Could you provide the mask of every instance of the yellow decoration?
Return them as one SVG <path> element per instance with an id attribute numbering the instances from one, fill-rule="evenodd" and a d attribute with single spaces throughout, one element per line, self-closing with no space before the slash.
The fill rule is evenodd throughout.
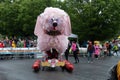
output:
<path id="1" fill-rule="evenodd" d="M 46 61 L 40 63 L 42 64 L 40 65 L 44 66 L 48 66 L 49 68 L 50 64 L 50 63 Z M 64 66 L 65 64 L 65 62 L 63 61 L 62 62 L 58 62 L 57 61 L 56 66 Z"/>
<path id="2" fill-rule="evenodd" d="M 65 64 L 65 62 L 59 62 L 55 65 L 58 66 L 64 66 Z"/>
<path id="3" fill-rule="evenodd" d="M 118 80 L 120 80 L 120 60 L 117 65 L 117 74 Z"/>
<path id="4" fill-rule="evenodd" d="M 49 66 L 51 65 L 47 62 L 45 61 L 40 63 L 42 64 L 40 65 L 45 66 Z"/>

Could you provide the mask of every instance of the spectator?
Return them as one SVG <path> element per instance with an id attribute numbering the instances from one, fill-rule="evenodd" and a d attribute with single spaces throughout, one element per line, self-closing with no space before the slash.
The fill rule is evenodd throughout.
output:
<path id="1" fill-rule="evenodd" d="M 120 53 L 120 41 L 118 44 L 118 50 Z"/>
<path id="2" fill-rule="evenodd" d="M 12 42 L 12 47 L 15 48 L 16 48 L 16 45 L 14 39 Z"/>
<path id="3" fill-rule="evenodd" d="M 98 58 L 99 54 L 100 56 L 100 48 L 98 44 L 96 42 L 94 46 L 95 50 L 95 53 L 94 54 L 95 58 L 99 59 Z"/>
<path id="4" fill-rule="evenodd" d="M 69 40 L 68 47 L 65 52 L 65 59 L 68 60 L 69 52 L 69 48 L 70 50 L 71 44 Z"/>
<path id="5" fill-rule="evenodd" d="M 30 47 L 29 41 L 30 40 L 26 39 L 26 47 Z"/>
<path id="6" fill-rule="evenodd" d="M 0 48 L 4 48 L 4 45 L 2 41 L 0 41 Z"/>
<path id="7" fill-rule="evenodd" d="M 102 49 L 103 53 L 103 57 L 107 56 L 108 55 L 108 51 L 107 50 L 106 44 L 101 45 L 103 46 Z"/>
<path id="8" fill-rule="evenodd" d="M 93 54 L 95 50 L 93 45 L 92 42 L 89 42 L 87 49 L 88 57 L 88 63 L 92 62 L 91 63 L 93 62 Z"/>
<path id="9" fill-rule="evenodd" d="M 116 43 L 113 47 L 113 52 L 116 53 L 117 57 L 118 55 L 117 51 L 118 53 L 118 47 Z"/>
<path id="10" fill-rule="evenodd" d="M 111 52 L 112 44 L 111 46 L 110 42 L 106 42 L 106 46 L 108 54 L 106 55 L 111 56 Z"/>
<path id="11" fill-rule="evenodd" d="M 17 47 L 24 47 L 24 41 L 20 39 L 19 40 L 17 43 Z"/>
<path id="12" fill-rule="evenodd" d="M 109 49 L 108 47 L 109 56 L 113 55 L 111 54 L 112 44 L 113 43 L 109 42 Z"/>
<path id="13" fill-rule="evenodd" d="M 75 61 L 75 63 L 79 63 L 78 52 L 77 54 L 78 47 L 75 41 L 73 41 L 71 47 L 72 51 Z"/>

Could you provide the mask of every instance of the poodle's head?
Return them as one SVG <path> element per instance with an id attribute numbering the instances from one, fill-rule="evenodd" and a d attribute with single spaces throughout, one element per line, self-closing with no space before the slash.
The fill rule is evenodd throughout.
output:
<path id="1" fill-rule="evenodd" d="M 43 13 L 38 16 L 36 25 L 35 29 L 35 33 L 38 37 L 38 35 L 42 35 L 42 33 L 43 33 L 47 34 L 51 36 L 62 35 L 67 35 L 67 36 L 71 34 L 71 26 L 70 19 L 67 13 L 64 11 L 58 8 L 55 8 L 49 7 L 45 9 Z"/>

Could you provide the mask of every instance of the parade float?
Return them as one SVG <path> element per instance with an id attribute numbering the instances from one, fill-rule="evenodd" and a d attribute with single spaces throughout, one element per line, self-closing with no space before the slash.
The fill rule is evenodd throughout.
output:
<path id="1" fill-rule="evenodd" d="M 59 9 L 60 8 L 47 7 L 44 11 L 44 12 L 40 14 L 37 18 L 36 24 L 35 28 L 34 33 L 37 37 L 37 45 L 39 49 L 43 54 L 42 59 L 37 60 L 34 62 L 32 67 L 34 71 L 38 71 L 42 69 L 43 70 L 48 67 L 51 68 L 61 67 L 61 68 L 63 72 L 65 68 L 66 69 L 71 72 L 73 71 L 74 66 L 70 62 L 63 59 L 64 52 L 65 52 L 68 46 L 68 42 L 69 42 L 68 38 L 71 34 L 71 24 L 69 15 L 63 10 Z"/>

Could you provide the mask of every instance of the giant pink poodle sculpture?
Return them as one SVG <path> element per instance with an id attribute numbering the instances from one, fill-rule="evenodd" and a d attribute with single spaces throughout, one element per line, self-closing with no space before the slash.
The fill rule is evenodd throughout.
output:
<path id="1" fill-rule="evenodd" d="M 44 12 L 40 14 L 37 18 L 36 24 L 35 28 L 34 33 L 38 38 L 37 42 L 38 44 L 39 50 L 43 52 L 46 51 L 50 50 L 52 48 L 56 49 L 61 56 L 65 51 L 67 49 L 68 43 L 68 37 L 71 33 L 71 25 L 69 16 L 65 11 L 58 8 L 48 7 L 44 10 Z"/>

